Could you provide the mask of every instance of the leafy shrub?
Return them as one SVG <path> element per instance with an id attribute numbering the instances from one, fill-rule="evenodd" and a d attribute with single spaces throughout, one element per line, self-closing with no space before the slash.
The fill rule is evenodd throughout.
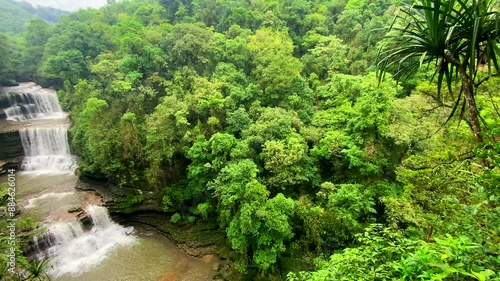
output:
<path id="1" fill-rule="evenodd" d="M 126 197 L 121 201 L 120 200 L 119 206 L 125 210 L 133 211 L 132 210 L 131 208 L 138 205 L 146 200 L 146 195 L 142 194 L 137 194 L 135 195 L 129 195 Z"/>
<path id="2" fill-rule="evenodd" d="M 393 270 L 393 264 L 401 259 L 405 252 L 415 247 L 416 242 L 404 237 L 401 232 L 389 228 L 385 228 L 380 224 L 372 224 L 362 233 L 356 234 L 356 239 L 360 246 L 353 248 L 347 248 L 342 251 L 333 254 L 328 261 L 321 260 L 317 260 L 317 265 L 319 269 L 315 272 L 288 273 L 288 281 L 294 281 L 347 280 L 388 280 L 395 277 Z"/>
<path id="3" fill-rule="evenodd" d="M 180 221 L 182 217 L 181 216 L 179 213 L 176 213 L 171 217 L 170 222 L 174 223 L 174 224 Z"/>
<path id="4" fill-rule="evenodd" d="M 202 216 L 203 219 L 207 219 L 209 215 L 212 210 L 212 206 L 208 203 L 200 203 L 202 204 L 198 204 L 196 210 L 198 214 Z"/>
<path id="5" fill-rule="evenodd" d="M 488 253 L 489 249 L 481 247 L 481 245 L 471 242 L 469 238 L 464 236 L 454 237 L 448 234 L 444 239 L 435 238 L 436 243 L 432 243 L 420 242 L 423 244 L 407 257 L 394 264 L 395 275 L 399 276 L 401 280 L 484 280 L 500 280 L 500 275 L 491 270 L 500 267 L 500 259 L 494 257 L 494 252 Z"/>

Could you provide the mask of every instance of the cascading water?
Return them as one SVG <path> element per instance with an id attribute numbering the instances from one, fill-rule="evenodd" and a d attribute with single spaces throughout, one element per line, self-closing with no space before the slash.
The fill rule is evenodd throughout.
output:
<path id="1" fill-rule="evenodd" d="M 75 159 L 70 153 L 67 135 L 67 129 L 61 126 L 60 127 L 38 128 L 27 128 L 19 130 L 25 154 L 21 167 L 22 171 L 40 173 L 68 173 L 73 174 L 76 169 L 76 163 Z"/>
<path id="2" fill-rule="evenodd" d="M 135 241 L 135 237 L 131 235 L 133 228 L 131 227 L 125 228 L 113 222 L 109 216 L 106 208 L 89 204 L 85 210 L 93 223 L 93 228 L 86 232 L 78 221 L 74 220 L 49 226 L 47 234 L 41 239 L 34 239 L 34 248 L 38 250 L 37 258 L 52 258 L 49 273 L 54 276 L 71 275 L 78 275 L 87 271 L 101 262 L 117 247 L 130 245 Z"/>
<path id="3" fill-rule="evenodd" d="M 19 130 L 25 157 L 21 165 L 21 170 L 38 174 L 51 173 L 65 173 L 74 174 L 76 167 L 76 162 L 74 157 L 70 153 L 67 136 L 67 127 L 58 125 L 52 126 L 45 124 L 43 127 L 35 128 L 25 122 L 19 122 L 21 126 L 28 127 L 23 129 Z M 3 110 L 8 120 L 16 122 L 20 121 L 53 118 L 65 118 L 66 114 L 62 110 L 56 92 L 51 89 L 45 89 L 34 83 L 22 83 L 18 86 L 5 88 L 5 95 L 1 95 L 1 104 L 11 106 Z M 38 120 L 37 124 L 42 124 Z"/>
<path id="4" fill-rule="evenodd" d="M 18 93 L 7 93 L 7 99 L 10 105 L 11 106 L 4 110 L 8 120 L 20 121 L 30 119 L 60 118 L 64 118 L 65 115 L 60 106 L 56 92 L 50 89 L 32 88 L 30 92 Z"/>

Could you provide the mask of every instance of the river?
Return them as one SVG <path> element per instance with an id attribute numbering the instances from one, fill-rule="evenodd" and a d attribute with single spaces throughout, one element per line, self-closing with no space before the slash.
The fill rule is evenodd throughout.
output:
<path id="1" fill-rule="evenodd" d="M 112 221 L 106 209 L 101 206 L 100 197 L 92 192 L 82 192 L 74 189 L 78 179 L 75 174 L 76 160 L 70 153 L 67 137 L 68 122 L 65 114 L 61 109 L 54 91 L 42 88 L 33 83 L 24 83 L 17 87 L 7 88 L 10 107 L 4 110 L 8 119 L 2 122 L 7 126 L 19 128 L 25 156 L 21 165 L 21 170 L 16 175 L 17 198 L 21 213 L 18 218 L 32 217 L 48 230 L 39 238 L 35 238 L 36 254 L 39 258 L 51 258 L 49 273 L 53 281 L 87 281 L 101 280 L 105 281 L 122 280 L 140 281 L 211 280 L 214 274 L 213 266 L 217 262 L 214 257 L 194 258 L 179 250 L 170 240 L 155 232 L 138 227 L 124 227 Z M 90 227 L 82 225 L 76 216 L 84 213 L 91 219 L 92 223 Z M 0 183 L 5 183 L 8 177 L 2 176 Z M 69 209 L 77 210 L 70 214 Z"/>

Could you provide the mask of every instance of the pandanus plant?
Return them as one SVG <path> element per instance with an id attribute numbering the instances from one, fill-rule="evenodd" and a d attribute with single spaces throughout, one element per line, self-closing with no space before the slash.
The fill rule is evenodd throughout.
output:
<path id="1" fill-rule="evenodd" d="M 456 112 L 458 108 L 462 108 L 460 115 L 460 120 L 467 106 L 469 114 L 470 124 L 476 142 L 483 143 L 480 118 L 475 99 L 475 93 L 477 86 L 492 75 L 500 73 L 497 58 L 499 51 L 497 44 L 500 38 L 500 20 L 498 8 L 498 1 L 492 0 L 416 0 L 412 4 L 404 5 L 396 15 L 389 29 L 387 44 L 380 50 L 377 61 L 379 79 L 383 79 L 386 72 L 393 72 L 396 79 L 409 76 L 424 65 L 435 64 L 437 79 L 437 96 L 442 99 L 441 90 L 444 81 L 451 96 L 456 101 L 447 123 Z M 452 82 L 457 77 L 461 83 L 461 89 L 459 94 L 454 96 L 452 92 Z M 480 81 L 478 74 L 479 70 L 486 72 L 481 65 L 487 65 L 487 76 Z"/>
<path id="2" fill-rule="evenodd" d="M 35 260 L 31 262 L 30 263 L 27 269 L 28 269 L 29 276 L 28 276 L 27 280 L 32 281 L 49 281 L 51 280 L 47 272 L 50 263 L 50 259 L 42 259 L 40 260 Z"/>

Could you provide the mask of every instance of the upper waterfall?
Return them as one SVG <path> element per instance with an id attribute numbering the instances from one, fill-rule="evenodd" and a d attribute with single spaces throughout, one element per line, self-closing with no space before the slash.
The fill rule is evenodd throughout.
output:
<path id="1" fill-rule="evenodd" d="M 45 89 L 33 83 L 23 83 L 22 86 L 9 88 L 5 95 L 9 106 L 4 111 L 8 120 L 19 121 L 32 119 L 63 118 L 67 115 L 62 111 L 56 92 L 51 89 Z"/>
<path id="2" fill-rule="evenodd" d="M 26 172 L 30 172 L 38 174 L 53 173 L 63 173 L 74 174 L 77 167 L 75 157 L 71 155 L 69 145 L 67 133 L 70 123 L 65 112 L 62 109 L 55 90 L 43 88 L 35 83 L 29 82 L 25 82 L 13 87 L 6 87 L 0 88 L 0 114 L 7 119 L 2 121 L 3 130 L 19 131 L 20 139 L 24 153 L 24 158 L 20 164 L 20 169 Z"/>

